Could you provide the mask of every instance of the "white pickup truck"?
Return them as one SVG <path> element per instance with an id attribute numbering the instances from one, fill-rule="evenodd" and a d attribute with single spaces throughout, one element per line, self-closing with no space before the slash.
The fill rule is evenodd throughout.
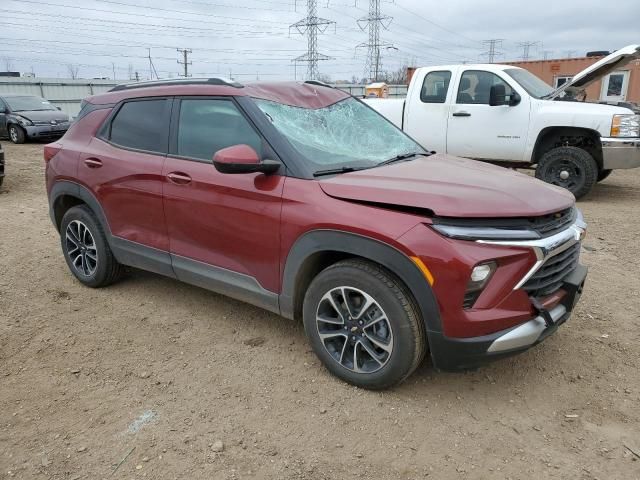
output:
<path id="1" fill-rule="evenodd" d="M 640 117 L 628 108 L 576 101 L 585 87 L 611 72 L 640 57 L 640 45 L 631 45 L 615 52 L 592 65 L 555 90 L 530 72 L 513 66 L 492 64 L 425 67 L 416 70 L 409 85 L 406 99 L 364 99 L 369 105 L 405 131 L 427 149 L 512 166 L 536 166 L 536 178 L 567 188 L 578 198 L 588 193 L 595 184 L 608 176 L 612 169 L 624 169 L 640 167 Z"/>

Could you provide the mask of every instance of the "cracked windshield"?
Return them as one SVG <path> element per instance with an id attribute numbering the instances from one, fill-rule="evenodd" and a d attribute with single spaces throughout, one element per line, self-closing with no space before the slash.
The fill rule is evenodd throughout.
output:
<path id="1" fill-rule="evenodd" d="M 355 99 L 349 98 L 321 109 L 310 109 L 290 106 L 275 102 L 256 99 L 256 103 L 271 120 L 274 125 L 309 162 L 320 167 L 337 167 L 348 166 L 358 168 L 371 167 L 381 162 L 397 156 L 409 153 L 424 153 L 424 149 L 382 117 Z"/>

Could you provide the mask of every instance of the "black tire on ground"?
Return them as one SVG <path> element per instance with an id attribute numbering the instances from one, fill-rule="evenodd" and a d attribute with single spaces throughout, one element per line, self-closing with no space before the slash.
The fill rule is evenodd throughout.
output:
<path id="1" fill-rule="evenodd" d="M 587 194 L 597 182 L 598 174 L 598 167 L 596 162 L 588 152 L 578 147 L 566 146 L 555 148 L 545 153 L 538 162 L 535 174 L 536 178 L 540 179 L 548 183 L 560 186 L 569 190 L 578 199 Z"/>
<path id="2" fill-rule="evenodd" d="M 12 123 L 9 127 L 9 137 L 11 141 L 15 144 L 21 144 L 25 143 L 26 137 L 25 131 L 19 126 Z"/>
<path id="3" fill-rule="evenodd" d="M 303 307 L 303 320 L 306 334 L 315 353 L 329 371 L 346 382 L 367 389 L 385 389 L 402 382 L 419 366 L 428 350 L 424 324 L 416 304 L 406 286 L 393 273 L 374 263 L 358 259 L 349 259 L 337 263 L 325 269 L 314 278 L 305 295 Z M 348 298 L 350 309 L 343 301 Z"/>
<path id="4" fill-rule="evenodd" d="M 609 176 L 612 172 L 612 170 L 610 169 L 600 169 L 598 173 L 597 182 L 600 182 L 604 180 L 609 177 Z"/>
<path id="5" fill-rule="evenodd" d="M 91 210 L 86 205 L 80 205 L 71 208 L 66 212 L 62 220 L 60 230 L 61 244 L 64 256 L 69 268 L 79 281 L 85 285 L 94 288 L 104 287 L 114 282 L 121 276 L 123 268 L 115 259 L 108 244 L 103 228 Z"/>

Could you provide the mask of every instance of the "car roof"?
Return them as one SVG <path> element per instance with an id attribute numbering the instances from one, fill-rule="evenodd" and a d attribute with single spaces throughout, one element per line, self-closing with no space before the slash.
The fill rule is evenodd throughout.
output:
<path id="1" fill-rule="evenodd" d="M 115 104 L 127 99 L 166 96 L 244 96 L 276 102 L 297 107 L 315 109 L 329 106 L 351 96 L 347 93 L 319 82 L 298 82 L 294 81 L 280 82 L 254 82 L 244 85 L 219 79 L 183 79 L 178 81 L 164 80 L 153 82 L 143 82 L 139 84 L 129 84 L 116 87 L 109 92 L 92 96 L 86 99 L 89 103 L 102 105 L 107 104 Z"/>

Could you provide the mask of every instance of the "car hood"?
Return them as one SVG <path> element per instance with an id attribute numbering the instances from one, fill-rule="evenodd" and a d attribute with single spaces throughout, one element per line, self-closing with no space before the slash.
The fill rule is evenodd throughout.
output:
<path id="1" fill-rule="evenodd" d="M 31 121 L 56 121 L 56 123 L 69 122 L 69 116 L 63 112 L 56 110 L 51 110 L 43 111 L 37 110 L 35 111 L 16 111 L 11 113 L 25 118 Z"/>
<path id="2" fill-rule="evenodd" d="M 359 171 L 342 174 L 319 181 L 320 186 L 327 195 L 342 199 L 383 205 L 425 209 L 432 211 L 436 216 L 451 217 L 482 217 L 486 218 L 539 216 L 563 210 L 573 205 L 575 200 L 570 192 L 515 171 L 485 163 L 441 154 L 435 154 L 428 157 L 420 157 L 415 160 Z"/>
<path id="3" fill-rule="evenodd" d="M 619 69 L 634 60 L 640 58 L 640 45 L 629 45 L 612 53 L 586 68 L 575 75 L 570 80 L 559 87 L 545 98 L 553 99 L 557 97 L 563 92 L 577 93 L 585 88 L 589 85 L 615 70 Z"/>

